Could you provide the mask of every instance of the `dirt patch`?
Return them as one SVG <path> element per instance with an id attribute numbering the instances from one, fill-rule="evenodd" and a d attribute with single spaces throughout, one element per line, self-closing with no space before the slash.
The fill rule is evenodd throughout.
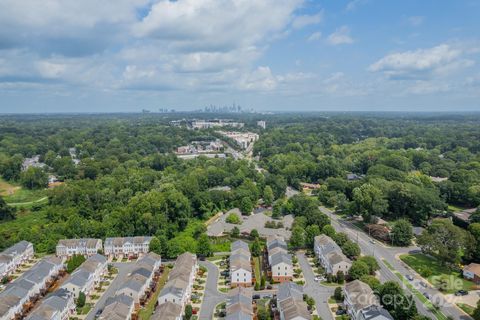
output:
<path id="1" fill-rule="evenodd" d="M 22 187 L 12 185 L 5 181 L 1 180 L 0 181 L 0 196 L 8 196 L 13 195 L 16 191 L 20 189 Z"/>

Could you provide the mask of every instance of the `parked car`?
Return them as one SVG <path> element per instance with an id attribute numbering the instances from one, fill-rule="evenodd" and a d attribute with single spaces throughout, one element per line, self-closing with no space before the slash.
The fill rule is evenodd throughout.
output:
<path id="1" fill-rule="evenodd" d="M 409 281 L 413 281 L 414 279 L 412 275 L 407 275 L 405 276 Z"/>
<path id="2" fill-rule="evenodd" d="M 425 297 L 426 298 L 430 300 L 430 295 L 426 292 L 423 293 L 423 294 Z"/>
<path id="3" fill-rule="evenodd" d="M 254 300 L 256 300 L 260 299 L 260 295 L 258 294 L 256 294 L 252 296 L 253 301 Z"/>
<path id="4" fill-rule="evenodd" d="M 338 309 L 335 313 L 337 315 L 342 315 L 346 314 L 346 310 L 342 309 Z"/>
<path id="5" fill-rule="evenodd" d="M 317 276 L 313 279 L 317 282 L 324 281 L 325 279 L 325 277 L 321 276 Z"/>
<path id="6" fill-rule="evenodd" d="M 425 288 L 427 288 L 427 284 L 426 283 L 422 281 L 421 283 L 420 281 L 420 285 Z"/>
<path id="7" fill-rule="evenodd" d="M 459 291 L 455 292 L 455 296 L 463 296 L 468 295 L 468 291 L 464 290 L 457 290 Z"/>
<path id="8" fill-rule="evenodd" d="M 272 286 L 271 285 L 267 285 L 266 289 L 267 288 L 269 290 L 273 289 L 272 288 Z"/>
<path id="9" fill-rule="evenodd" d="M 376 244 L 376 241 L 372 239 L 370 239 L 370 243 L 375 244 Z"/>

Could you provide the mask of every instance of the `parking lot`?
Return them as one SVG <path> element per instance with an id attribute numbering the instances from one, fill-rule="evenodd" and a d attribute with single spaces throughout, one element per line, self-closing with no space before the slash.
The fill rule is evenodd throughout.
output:
<path id="1" fill-rule="evenodd" d="M 235 226 L 239 228 L 240 233 L 250 233 L 254 228 L 259 232 L 260 236 L 265 237 L 273 235 L 282 236 L 289 240 L 291 234 L 290 230 L 293 222 L 293 216 L 289 215 L 285 216 L 278 220 L 275 220 L 264 213 L 268 210 L 261 209 L 249 216 L 242 216 L 238 209 L 232 209 L 218 218 L 218 220 L 212 223 L 207 229 L 207 234 L 210 236 L 220 236 L 224 233 L 229 233 Z M 235 224 L 227 223 L 226 220 L 231 213 L 238 215 L 243 222 L 240 224 Z M 283 228 L 276 229 L 270 228 L 265 228 L 265 223 L 269 221 L 283 222 Z"/>

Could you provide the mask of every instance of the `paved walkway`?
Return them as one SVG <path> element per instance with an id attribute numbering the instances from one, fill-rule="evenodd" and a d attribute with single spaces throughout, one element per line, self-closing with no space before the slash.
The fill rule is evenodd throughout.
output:
<path id="1" fill-rule="evenodd" d="M 219 271 L 216 265 L 209 261 L 200 261 L 199 264 L 207 268 L 208 274 L 206 283 L 205 287 L 205 291 L 199 317 L 200 320 L 208 320 L 213 319 L 214 310 L 216 305 L 226 300 L 226 294 L 219 292 L 217 288 L 217 280 L 219 276 Z"/>
<path id="2" fill-rule="evenodd" d="M 333 319 L 332 313 L 330 311 L 328 304 L 328 299 L 333 295 L 335 288 L 331 287 L 324 286 L 315 281 L 315 276 L 313 271 L 304 253 L 297 252 L 297 257 L 305 278 L 306 283 L 304 288 L 304 292 L 315 300 L 316 304 L 316 309 L 318 314 L 320 318 L 324 320 Z"/>

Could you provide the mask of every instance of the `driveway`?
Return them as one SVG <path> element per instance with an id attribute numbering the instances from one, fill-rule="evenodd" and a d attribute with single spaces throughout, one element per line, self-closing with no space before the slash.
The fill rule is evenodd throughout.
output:
<path id="1" fill-rule="evenodd" d="M 289 215 L 285 216 L 280 220 L 275 220 L 265 214 L 263 210 L 258 210 L 257 213 L 247 216 L 242 216 L 238 209 L 233 209 L 220 216 L 218 220 L 210 224 L 207 228 L 207 235 L 212 236 L 219 236 L 232 230 L 235 226 L 239 228 L 240 232 L 245 232 L 250 233 L 251 230 L 256 229 L 262 237 L 266 237 L 272 235 L 278 235 L 289 239 L 291 232 L 290 230 L 293 223 L 293 216 Z M 264 226 L 267 221 L 281 221 L 285 227 L 279 229 L 265 228 Z M 231 213 L 238 215 L 242 222 L 243 223 L 238 225 L 227 223 L 226 220 Z"/>
<path id="2" fill-rule="evenodd" d="M 304 287 L 304 292 L 315 300 L 316 304 L 316 309 L 318 314 L 321 319 L 325 320 L 329 319 L 333 319 L 332 313 L 330 311 L 328 304 L 328 300 L 334 293 L 335 287 L 330 287 L 324 286 L 315 281 L 315 276 L 311 267 L 304 253 L 297 252 L 296 256 L 297 256 L 300 266 L 303 272 L 306 283 Z"/>
<path id="3" fill-rule="evenodd" d="M 200 261 L 199 264 L 207 268 L 208 274 L 206 283 L 205 287 L 205 291 L 199 317 L 200 320 L 208 320 L 213 319 L 214 310 L 216 305 L 226 300 L 227 295 L 218 291 L 217 286 L 217 280 L 219 275 L 219 271 L 216 265 L 209 261 Z"/>
<path id="4" fill-rule="evenodd" d="M 113 263 L 113 266 L 119 270 L 117 275 L 111 284 L 107 289 L 102 295 L 95 305 L 87 315 L 86 320 L 93 320 L 98 310 L 103 309 L 106 301 L 110 297 L 114 297 L 115 293 L 120 287 L 120 286 L 124 284 L 128 275 L 135 267 L 135 263 L 131 262 L 126 263 Z"/>

